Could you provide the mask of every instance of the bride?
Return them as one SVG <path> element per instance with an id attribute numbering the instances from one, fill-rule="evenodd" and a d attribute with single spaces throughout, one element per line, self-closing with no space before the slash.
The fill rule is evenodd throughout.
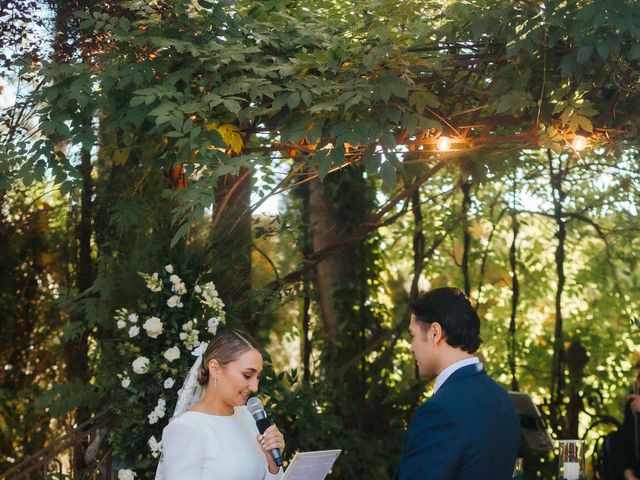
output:
<path id="1" fill-rule="evenodd" d="M 204 351 L 201 361 L 199 356 L 184 383 L 172 420 L 162 433 L 163 452 L 156 474 L 156 480 L 277 480 L 283 478 L 283 470 L 276 465 L 269 452 L 275 448 L 283 450 L 285 446 L 284 437 L 273 424 L 260 436 L 255 422 L 245 405 L 249 396 L 257 391 L 263 362 L 256 341 L 246 333 L 235 329 L 226 329 L 218 333 Z"/>

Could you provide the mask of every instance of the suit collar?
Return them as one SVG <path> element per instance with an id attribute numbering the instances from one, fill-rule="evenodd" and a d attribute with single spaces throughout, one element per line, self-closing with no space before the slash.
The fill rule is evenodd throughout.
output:
<path id="1" fill-rule="evenodd" d="M 484 373 L 484 368 L 482 363 L 474 363 L 474 364 L 462 367 L 453 372 L 444 382 L 440 387 L 433 395 L 434 396 L 445 389 L 450 385 L 461 379 L 468 377 L 473 376 Z"/>
<path id="2" fill-rule="evenodd" d="M 462 359 L 451 364 L 441 371 L 437 377 L 435 383 L 434 390 L 434 394 L 438 391 L 449 377 L 458 370 L 463 367 L 479 363 L 480 361 L 477 357 L 473 356 L 466 358 Z"/>

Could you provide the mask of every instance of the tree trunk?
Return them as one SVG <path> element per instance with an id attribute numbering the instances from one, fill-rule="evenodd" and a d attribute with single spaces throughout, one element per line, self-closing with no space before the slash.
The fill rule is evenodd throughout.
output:
<path id="1" fill-rule="evenodd" d="M 80 209 L 75 235 L 75 245 L 77 252 L 75 259 L 75 290 L 79 296 L 90 288 L 94 280 L 94 269 L 92 256 L 93 216 L 92 196 L 93 198 L 92 164 L 91 151 L 83 149 L 80 152 L 80 164 L 78 168 L 81 176 Z M 78 337 L 67 339 L 66 360 L 67 381 L 71 382 L 79 380 L 87 386 L 92 375 L 89 364 L 89 330 L 85 310 L 79 302 L 70 313 L 71 322 L 85 325 Z M 55 28 L 55 37 L 53 47 L 53 57 L 56 62 L 63 63 L 72 58 L 78 47 L 74 34 L 78 34 L 73 12 L 79 8 L 81 3 L 91 4 L 91 2 L 62 1 L 58 0 L 55 4 L 56 11 Z M 74 447 L 73 464 L 74 477 L 80 478 L 85 467 L 84 460 L 84 445 L 79 444 Z M 81 424 L 90 418 L 91 412 L 85 407 L 81 406 L 75 410 L 74 423 Z M 91 128 L 91 114 L 87 114 L 84 120 L 87 128 Z"/>
<path id="2" fill-rule="evenodd" d="M 555 420 L 559 435 L 564 438 L 565 434 L 562 430 L 562 422 L 560 411 L 564 399 L 565 373 L 563 326 L 562 305 L 562 296 L 565 283 L 564 263 L 565 257 L 566 226 L 563 215 L 563 202 L 565 195 L 562 185 L 563 172 L 561 162 L 558 158 L 559 165 L 555 172 L 552 153 L 548 151 L 548 158 L 550 179 L 554 208 L 554 218 L 557 228 L 555 235 L 558 241 L 555 255 L 557 278 L 557 283 L 555 299 L 555 321 L 552 368 L 551 383 L 551 400 L 552 416 Z"/>
<path id="3" fill-rule="evenodd" d="M 517 266 L 517 249 L 516 244 L 519 231 L 519 225 L 516 214 L 512 212 L 512 232 L 513 236 L 509 254 L 512 284 L 512 292 L 511 313 L 509 329 L 509 364 L 511 376 L 511 389 L 514 391 L 519 391 L 519 386 L 517 378 L 517 353 L 516 330 L 516 322 L 520 293 L 520 289 Z"/>
<path id="4" fill-rule="evenodd" d="M 472 184 L 469 180 L 462 183 L 463 198 L 462 207 L 463 229 L 463 254 L 461 266 L 463 275 L 464 287 L 464 292 L 467 297 L 470 297 L 471 289 L 471 283 L 469 267 L 469 255 L 471 239 L 471 235 L 469 229 L 469 212 L 471 205 L 471 190 Z"/>
<path id="5" fill-rule="evenodd" d="M 412 301 L 418 298 L 419 292 L 419 281 L 424 267 L 425 255 L 425 240 L 423 231 L 424 227 L 423 217 L 421 209 L 420 194 L 419 189 L 416 189 L 412 195 L 412 210 L 414 218 L 413 248 L 414 264 L 414 269 L 410 295 Z"/>
<path id="6" fill-rule="evenodd" d="M 237 176 L 229 175 L 222 177 L 219 181 L 215 192 L 216 206 L 211 232 L 212 255 L 211 264 L 214 270 L 214 281 L 221 297 L 225 304 L 227 316 L 231 321 L 241 323 L 250 334 L 254 335 L 258 334 L 259 319 L 253 312 L 250 295 L 251 285 L 252 220 L 250 210 L 251 188 L 252 182 L 250 171 L 242 169 Z"/>
<path id="7" fill-rule="evenodd" d="M 94 279 L 94 268 L 91 253 L 91 244 L 93 229 L 92 217 L 93 213 L 92 202 L 93 189 L 91 153 L 84 149 L 81 153 L 81 164 L 79 168 L 82 178 L 82 186 L 80 202 L 80 216 L 76 231 L 77 255 L 75 284 L 77 292 L 81 294 L 92 286 Z M 71 313 L 71 321 L 85 324 L 81 334 L 68 342 L 67 355 L 67 369 L 69 381 L 80 380 L 87 386 L 92 375 L 89 363 L 89 332 L 86 315 L 83 307 Z M 74 453 L 74 470 L 77 476 L 84 470 L 84 446 L 77 444 Z M 85 407 L 79 407 L 76 412 L 75 419 L 75 424 L 81 424 L 90 418 L 91 412 Z"/>
<path id="8" fill-rule="evenodd" d="M 309 220 L 312 252 L 319 252 L 339 243 L 350 246 L 337 248 L 321 260 L 315 267 L 314 290 L 320 312 L 322 331 L 322 365 L 325 372 L 335 373 L 336 369 L 352 359 L 355 352 L 359 352 L 363 345 L 363 324 L 368 322 L 366 301 L 367 297 L 367 267 L 365 259 L 367 248 L 367 240 L 348 242 L 355 230 L 365 219 L 369 207 L 361 169 L 351 168 L 326 177 L 323 182 L 317 181 L 309 185 Z M 363 401 L 365 392 L 360 381 L 350 381 L 348 395 L 354 403 Z M 361 362 L 351 363 L 349 369 L 341 370 L 342 374 L 354 378 L 353 368 L 357 368 L 360 380 L 365 364 Z"/>
<path id="9" fill-rule="evenodd" d="M 312 348 L 310 335 L 311 283 L 312 281 L 310 269 L 306 269 L 303 275 L 303 295 L 302 318 L 302 343 L 301 347 L 303 370 L 303 382 L 308 384 L 310 380 L 310 368 L 311 348 Z M 312 253 L 312 247 L 310 239 L 309 204 L 309 185 L 305 183 L 299 187 L 302 198 L 302 227 L 303 231 L 302 235 L 303 263 Z"/>
<path id="10" fill-rule="evenodd" d="M 329 176 L 323 182 L 317 181 L 310 184 L 309 215 L 312 247 L 314 252 L 318 252 L 333 245 L 347 240 L 353 232 L 354 228 L 364 220 L 365 212 L 364 203 L 364 183 L 359 171 L 352 170 Z M 360 284 L 360 273 L 364 267 L 358 254 L 361 241 L 349 247 L 343 248 L 328 255 L 316 265 L 316 293 L 325 332 L 332 339 L 338 335 L 340 324 L 349 317 L 353 317 L 353 306 L 360 296 L 351 297 L 343 295 L 347 291 L 356 291 Z M 351 198 L 353 202 L 341 205 L 339 195 Z"/>

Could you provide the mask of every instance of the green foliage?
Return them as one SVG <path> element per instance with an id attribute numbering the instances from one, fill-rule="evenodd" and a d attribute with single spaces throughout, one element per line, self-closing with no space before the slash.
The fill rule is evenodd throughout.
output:
<path id="1" fill-rule="evenodd" d="M 140 274 L 146 282 L 146 294 L 140 296 L 134 306 L 117 310 L 112 321 L 112 331 L 117 329 L 117 343 L 106 351 L 98 376 L 100 388 L 112 393 L 109 408 L 118 418 L 118 425 L 111 433 L 111 440 L 115 447 L 114 454 L 142 478 L 153 478 L 160 450 L 159 444 L 163 427 L 174 408 L 178 396 L 177 392 L 195 359 L 190 353 L 215 332 L 219 324 L 225 321 L 224 305 L 220 299 L 212 282 L 197 286 L 191 272 L 184 272 L 176 266 L 168 265 L 153 274 Z"/>
<path id="2" fill-rule="evenodd" d="M 308 230 L 300 203 L 289 203 L 270 225 L 254 225 L 255 242 L 267 255 L 254 254 L 253 306 L 260 321 L 256 333 L 274 353 L 262 385 L 291 450 L 343 447 L 346 455 L 336 467 L 336 478 L 389 478 L 396 465 L 403 430 L 416 404 L 425 396 L 402 332 L 418 239 L 406 186 L 447 164 L 418 191 L 417 206 L 423 221 L 423 281 L 433 286 L 462 284 L 463 233 L 471 233 L 467 254 L 472 298 L 483 318 L 483 357 L 490 372 L 505 386 L 513 381 L 508 355 L 515 355 L 517 382 L 550 412 L 550 361 L 554 339 L 555 231 L 547 158 L 523 147 L 539 146 L 554 152 L 553 161 L 563 166 L 561 202 L 567 227 L 567 284 L 562 296 L 565 342 L 579 341 L 591 355 L 582 379 L 571 387 L 582 394 L 581 434 L 604 413 L 616 415 L 632 374 L 628 351 L 637 348 L 628 321 L 639 309 L 637 119 L 640 6 L 624 0 L 527 3 L 508 1 L 404 2 L 402 9 L 393 1 L 223 2 L 168 0 L 160 2 L 130 2 L 111 12 L 96 9 L 77 13 L 87 36 L 94 40 L 91 54 L 47 61 L 24 70 L 42 84 L 23 105 L 40 109 L 32 119 L 37 136 L 15 126 L 0 127 L 0 193 L 5 271 L 0 300 L 7 329 L 24 333 L 20 372 L 35 364 L 26 347 L 37 343 L 40 365 L 58 363 L 62 343 L 90 336 L 91 383 L 65 382 L 65 373 L 37 372 L 37 387 L 30 386 L 31 375 L 3 374 L 0 430 L 18 440 L 1 443 L 4 452 L 35 431 L 33 445 L 44 442 L 43 418 L 29 399 L 46 392 L 36 404 L 59 416 L 73 408 L 110 404 L 119 422 L 111 440 L 119 457 L 146 477 L 156 468 L 148 438 L 159 439 L 162 423 L 141 423 L 163 397 L 169 411 L 176 394 L 161 387 L 167 375 L 179 381 L 191 359 L 183 353 L 176 363 L 153 362 L 147 375 L 127 374 L 132 384 L 124 389 L 118 376 L 142 352 L 151 351 L 158 359 L 201 306 L 188 296 L 180 313 L 169 310 L 162 295 L 145 291 L 137 272 L 150 272 L 170 257 L 190 286 L 215 263 L 227 267 L 207 243 L 219 184 L 245 169 L 264 175 L 256 194 L 261 198 L 276 188 L 299 188 L 298 180 L 316 175 L 330 188 L 330 205 L 357 240 L 351 244 L 355 281 L 334 287 L 342 321 L 335 339 L 326 334 L 307 258 L 302 258 Z M 92 253 L 97 261 L 94 286 L 78 297 L 73 280 L 80 191 L 80 155 L 92 154 L 94 194 Z M 470 138 L 504 136 L 505 141 L 472 146 L 469 153 L 437 157 L 433 151 L 408 148 L 419 135 L 455 134 L 461 124 Z M 167 335 L 158 339 L 122 334 L 109 313 L 124 305 L 145 317 L 158 314 Z M 40 215 L 54 219 L 57 227 L 37 236 L 41 218 L 17 215 L 14 208 L 27 212 L 43 178 L 60 186 L 60 195 Z M 512 293 L 510 255 L 513 215 L 518 219 L 517 266 L 521 289 L 516 318 L 516 352 L 508 349 Z M 303 382 L 296 345 L 301 343 L 304 296 L 310 301 L 311 373 Z M 567 135 L 595 133 L 605 139 L 591 151 L 567 155 Z M 460 180 L 473 181 L 473 199 L 465 219 L 461 216 Z M 11 203 L 4 195 L 29 191 L 29 201 Z M 184 167 L 186 189 L 171 176 L 175 166 Z M 23 278 L 29 279 L 22 301 L 14 296 Z M 532 131 L 528 145 L 507 139 Z M 19 318 L 38 318 L 35 329 L 15 321 Z M 372 413 L 389 420 L 383 426 L 371 423 Z M 43 262 L 58 250 L 65 258 Z M 14 418 L 36 418 L 25 427 Z M 291 182 L 279 183 L 290 172 Z"/>

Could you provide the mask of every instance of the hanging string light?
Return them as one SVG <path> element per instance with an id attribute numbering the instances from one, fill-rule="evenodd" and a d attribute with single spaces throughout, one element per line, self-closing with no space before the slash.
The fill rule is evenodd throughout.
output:
<path id="1" fill-rule="evenodd" d="M 585 149 L 587 145 L 587 138 L 581 135 L 575 135 L 571 143 L 573 149 L 577 152 L 579 152 Z"/>
<path id="2" fill-rule="evenodd" d="M 436 146 L 439 151 L 444 152 L 450 151 L 452 142 L 450 138 L 446 136 L 440 136 L 437 141 Z"/>

